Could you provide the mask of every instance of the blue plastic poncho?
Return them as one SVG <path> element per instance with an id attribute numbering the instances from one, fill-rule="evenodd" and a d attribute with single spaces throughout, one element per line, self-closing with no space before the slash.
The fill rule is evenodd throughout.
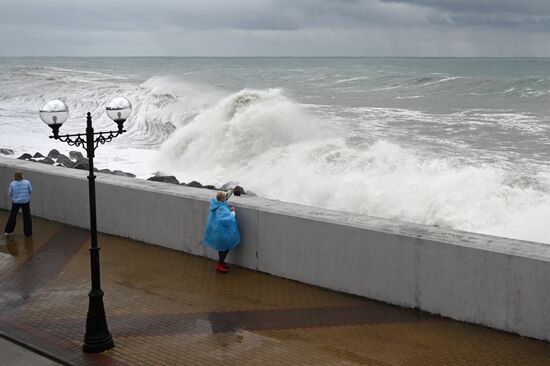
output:
<path id="1" fill-rule="evenodd" d="M 231 212 L 226 202 L 221 202 L 212 197 L 209 209 L 208 218 L 203 241 L 204 244 L 211 247 L 216 250 L 221 251 L 230 250 L 239 244 L 240 240 L 240 235 L 235 216 Z"/>

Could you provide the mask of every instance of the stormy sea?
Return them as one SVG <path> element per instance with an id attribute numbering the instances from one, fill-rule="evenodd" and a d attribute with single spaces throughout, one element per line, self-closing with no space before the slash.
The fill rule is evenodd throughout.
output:
<path id="1" fill-rule="evenodd" d="M 48 138 L 50 130 L 38 117 L 38 110 L 48 100 L 61 99 L 69 106 L 70 116 L 60 133 L 83 132 L 86 112 L 92 112 L 95 129 L 112 129 L 116 126 L 105 114 L 105 104 L 114 96 L 125 96 L 133 105 L 132 115 L 126 123 L 127 133 L 96 150 L 95 167 L 125 170 L 145 179 L 155 174 L 175 175 L 181 182 L 193 181 L 219 186 L 229 182 L 240 185 L 262 197 L 440 227 L 550 243 L 547 220 L 550 215 L 550 58 L 517 58 L 0 58 L 0 148 L 13 149 L 13 156 L 56 149 L 66 154 L 73 148 Z"/>

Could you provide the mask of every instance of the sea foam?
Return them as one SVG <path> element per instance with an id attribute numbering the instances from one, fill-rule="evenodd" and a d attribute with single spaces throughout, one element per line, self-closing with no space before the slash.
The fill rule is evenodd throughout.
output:
<path id="1" fill-rule="evenodd" d="M 532 240 L 550 242 L 550 236 L 542 229 L 531 231 L 532 221 L 518 220 L 522 215 L 550 211 L 548 181 L 542 177 L 523 180 L 524 184 L 518 184 L 518 176 L 512 172 L 487 164 L 469 164 L 457 159 L 427 156 L 394 143 L 382 140 L 371 142 L 332 134 L 335 130 L 327 130 L 303 109 L 276 89 L 264 90 L 242 90 L 223 99 L 174 132 L 161 147 L 158 162 L 164 170 L 174 172 L 183 180 L 198 180 L 204 183 L 220 185 L 228 181 L 235 181 L 262 196 L 275 199 L 429 225 L 515 237 L 525 237 L 522 232 L 528 229 Z"/>

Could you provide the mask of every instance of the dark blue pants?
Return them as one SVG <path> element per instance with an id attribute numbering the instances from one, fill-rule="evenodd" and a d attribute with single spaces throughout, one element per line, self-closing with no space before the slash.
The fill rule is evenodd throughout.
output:
<path id="1" fill-rule="evenodd" d="M 11 213 L 6 224 L 4 232 L 7 233 L 11 233 L 14 231 L 16 224 L 16 220 L 19 209 L 22 209 L 23 215 L 24 228 L 24 232 L 25 236 L 32 236 L 32 220 L 30 210 L 30 202 L 22 204 L 12 203 Z"/>

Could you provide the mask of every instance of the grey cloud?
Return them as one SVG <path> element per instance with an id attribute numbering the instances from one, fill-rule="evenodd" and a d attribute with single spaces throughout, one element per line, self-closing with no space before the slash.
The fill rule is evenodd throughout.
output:
<path id="1" fill-rule="evenodd" d="M 437 9 L 441 11 L 445 11 L 453 13 L 467 13 L 486 14 L 513 13 L 523 15 L 533 15 L 550 14 L 550 3 L 546 0 L 457 0 L 381 0 L 382 2 L 391 3 L 403 3 Z"/>
<path id="2" fill-rule="evenodd" d="M 216 0 L 204 1 L 194 0 L 180 1 L 158 0 L 153 4 L 126 0 L 116 1 L 98 0 L 91 2 L 80 2 L 61 0 L 48 1 L 28 0 L 24 2 L 25 6 L 15 0 L 6 0 L 0 15 L 0 23 L 4 25 L 17 25 L 26 24 L 33 27 L 102 30 L 157 29 L 159 27 L 175 26 L 184 29 L 220 29 L 224 28 L 250 30 L 293 30 L 314 27 L 342 28 L 363 26 L 367 23 L 385 23 L 397 21 L 401 24 L 415 24 L 425 15 L 426 11 L 421 9 L 411 15 L 409 4 L 401 5 L 386 4 L 377 0 L 349 0 L 345 1 L 325 0 L 244 0 L 224 1 Z"/>
<path id="3" fill-rule="evenodd" d="M 64 0 L 3 0 L 0 15 L 0 55 L 232 55 L 357 55 L 455 55 L 550 55 L 545 39 L 550 30 L 550 0 L 477 0 L 208 0 L 156 0 L 152 2 L 129 0 L 98 0 L 85 2 Z"/>
<path id="4" fill-rule="evenodd" d="M 274 2 L 261 0 L 253 1 L 203 1 L 193 0 L 181 1 L 159 0 L 152 2 L 144 2 L 125 0 L 116 1 L 100 0 L 89 2 L 68 1 L 58 0 L 50 1 L 28 0 L 22 3 L 14 0 L 6 0 L 2 6 L 0 17 L 1 25 L 21 25 L 71 28 L 88 29 L 151 29 L 163 26 L 175 26 L 187 29 L 235 28 L 240 29 L 294 29 L 304 20 L 299 12 L 295 12 L 291 9 L 283 9 L 276 7 Z"/>
<path id="5" fill-rule="evenodd" d="M 443 0 L 439 1 L 435 0 L 379 0 L 385 3 L 406 4 L 417 8 L 430 9 L 440 14 L 441 19 L 447 19 L 451 24 L 456 26 L 465 25 L 478 25 L 502 27 L 509 26 L 545 29 L 550 29 L 550 1 L 544 0 L 524 0 L 520 1 L 514 0 Z"/>

